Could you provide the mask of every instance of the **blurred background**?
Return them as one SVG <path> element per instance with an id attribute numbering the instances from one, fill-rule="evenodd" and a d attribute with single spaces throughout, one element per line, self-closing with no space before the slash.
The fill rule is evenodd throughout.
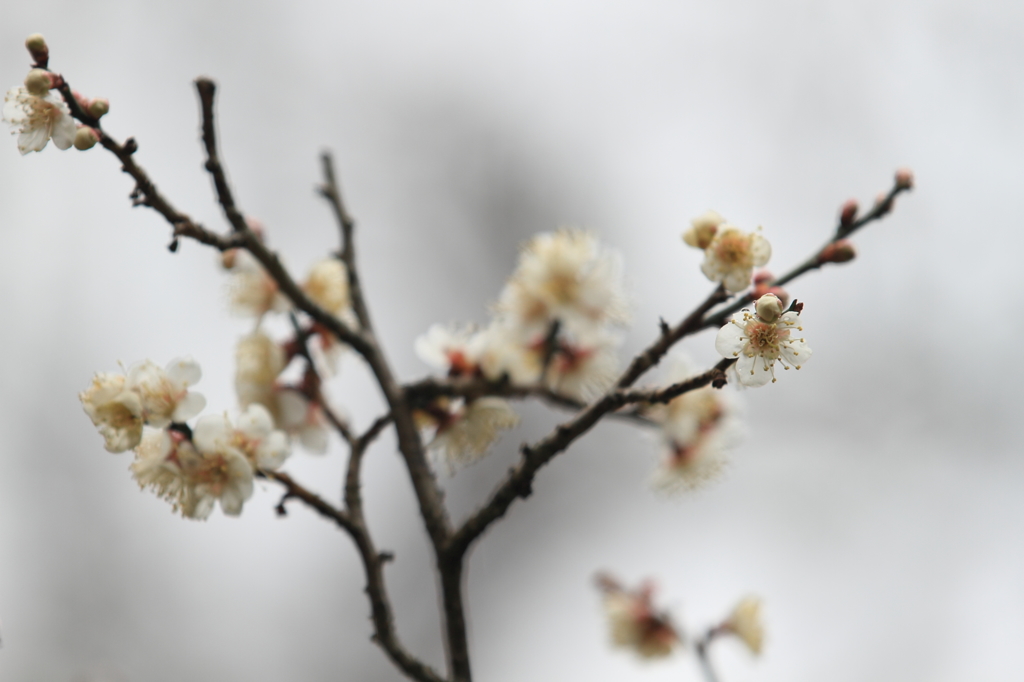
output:
<path id="1" fill-rule="evenodd" d="M 270 241 L 299 274 L 337 243 L 328 208 L 314 194 L 320 149 L 333 148 L 358 234 L 364 281 L 387 352 L 404 379 L 426 375 L 411 342 L 434 322 L 484 320 L 525 239 L 564 224 L 588 227 L 624 255 L 636 312 L 622 355 L 640 350 L 656 333 L 658 316 L 678 320 L 709 291 L 697 254 L 679 241 L 691 218 L 711 207 L 748 230 L 762 224 L 779 273 L 826 240 L 841 202 L 853 196 L 866 208 L 903 164 L 914 169 L 918 184 L 889 218 L 857 235 L 858 261 L 809 275 L 789 288 L 802 301 L 813 362 L 769 387 L 743 392 L 748 433 L 724 477 L 696 494 L 668 499 L 649 490 L 658 444 L 629 426 L 604 424 L 539 474 L 531 500 L 519 503 L 476 546 L 467 574 L 476 680 L 699 680 L 696 663 L 687 655 L 645 665 L 610 647 L 592 575 L 606 569 L 631 584 L 651 576 L 679 622 L 695 632 L 720 619 L 746 593 L 763 597 L 768 635 L 760 660 L 728 640 L 712 649 L 724 682 L 982 681 L 1018 678 L 1024 629 L 1024 463 L 1020 455 L 1021 362 L 1000 355 L 1024 330 L 1014 311 L 1024 237 L 1017 209 L 1024 176 L 1024 4 L 935 0 L 652 2 L 577 1 L 175 2 L 40 0 L 6 5 L 0 32 L 0 85 L 19 85 L 29 64 L 23 38 L 41 31 L 51 46 L 51 66 L 85 94 L 110 98 L 109 133 L 140 142 L 137 158 L 179 209 L 211 227 L 224 229 L 202 161 L 193 77 L 217 79 L 221 147 L 240 205 L 267 226 Z M 0 285 L 4 294 L 0 356 L 0 679 L 16 682 L 97 682 L 399 680 L 372 643 L 360 565 L 348 538 L 300 506 L 278 520 L 274 486 L 260 486 L 240 519 L 183 520 L 129 478 L 129 455 L 109 455 L 76 399 L 97 370 L 190 354 L 201 363 L 208 410 L 233 409 L 233 346 L 252 324 L 228 315 L 224 277 L 211 251 L 191 242 L 168 254 L 169 229 L 155 213 L 130 208 L 131 182 L 103 149 L 19 155 L 13 137 L 0 147 Z M 412 651 L 443 668 L 434 580 L 412 493 L 391 439 L 384 438 L 366 461 L 368 516 L 379 546 L 397 553 L 387 572 L 401 637 Z M 516 443 L 544 432 L 559 415 L 530 407 L 526 426 L 503 439 L 489 459 L 444 482 L 454 515 L 461 518 L 479 503 L 516 459 Z M 378 413 L 381 401 L 358 362 L 349 358 L 331 393 L 361 427 Z M 298 452 L 285 468 L 326 496 L 339 497 L 343 450 L 336 440 L 325 459 Z M 685 344 L 701 364 L 715 361 L 712 333 Z"/>

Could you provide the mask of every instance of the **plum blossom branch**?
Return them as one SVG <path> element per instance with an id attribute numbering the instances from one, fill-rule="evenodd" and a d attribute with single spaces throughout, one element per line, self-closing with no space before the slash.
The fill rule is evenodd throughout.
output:
<path id="1" fill-rule="evenodd" d="M 893 186 L 883 195 L 878 198 L 870 211 L 856 219 L 856 203 L 848 202 L 840 213 L 839 222 L 832 238 L 812 255 L 783 275 L 765 282 L 765 287 L 780 287 L 808 272 L 819 268 L 827 262 L 836 262 L 826 258 L 830 248 L 870 223 L 879 220 L 893 211 L 895 198 L 900 194 L 913 189 L 913 178 L 908 170 L 902 169 L 896 173 Z M 748 292 L 727 306 L 703 318 L 698 326 L 689 333 L 709 328 L 721 327 L 730 316 L 751 303 L 756 297 L 753 292 Z"/>
<path id="2" fill-rule="evenodd" d="M 235 232 L 243 232 L 249 229 L 244 216 L 236 206 L 231 190 L 226 178 L 225 170 L 221 163 L 217 149 L 214 113 L 214 97 L 216 90 L 216 84 L 208 78 L 200 77 L 194 82 L 200 99 L 202 114 L 202 138 L 207 155 L 205 166 L 206 170 L 210 172 L 216 187 L 216 193 L 225 215 Z"/>
<path id="3" fill-rule="evenodd" d="M 524 445 L 521 450 L 522 458 L 493 493 L 487 503 L 465 521 L 452 537 L 448 551 L 457 554 L 464 553 L 489 525 L 502 516 L 516 499 L 528 497 L 532 492 L 532 481 L 537 471 L 589 430 L 606 415 L 627 404 L 643 402 L 667 402 L 682 393 L 715 383 L 724 385 L 724 371 L 734 360 L 723 360 L 711 369 L 688 380 L 660 390 L 646 391 L 629 391 L 613 389 L 578 413 L 573 419 L 558 426 L 546 437 L 532 445 Z"/>
<path id="4" fill-rule="evenodd" d="M 278 508 L 280 514 L 287 499 L 297 499 L 347 532 L 354 541 L 363 563 L 367 581 L 366 592 L 370 601 L 374 632 L 373 639 L 406 675 L 420 682 L 442 682 L 443 678 L 434 670 L 411 655 L 398 640 L 395 632 L 393 612 L 387 593 L 383 573 L 383 565 L 392 558 L 391 554 L 377 550 L 370 536 L 360 507 L 346 512 L 338 509 L 296 482 L 288 474 L 277 471 L 261 471 L 259 475 L 281 484 L 287 491 Z"/>

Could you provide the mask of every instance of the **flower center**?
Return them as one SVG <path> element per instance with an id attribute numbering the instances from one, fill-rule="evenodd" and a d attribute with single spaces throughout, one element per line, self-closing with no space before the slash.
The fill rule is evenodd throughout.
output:
<path id="1" fill-rule="evenodd" d="M 727 266 L 748 266 L 750 259 L 749 239 L 747 236 L 730 230 L 727 234 L 722 235 L 715 246 L 715 254 L 720 262 Z"/>
<path id="2" fill-rule="evenodd" d="M 788 334 L 788 330 L 778 330 L 777 325 L 754 320 L 747 323 L 745 330 L 746 336 L 749 337 L 747 347 L 748 355 L 759 355 L 771 360 L 778 359 L 780 352 L 780 343 Z"/>

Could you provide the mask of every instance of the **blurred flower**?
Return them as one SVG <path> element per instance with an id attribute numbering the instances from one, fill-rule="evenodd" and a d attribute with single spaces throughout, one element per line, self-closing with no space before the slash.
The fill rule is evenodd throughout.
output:
<path id="1" fill-rule="evenodd" d="M 604 594 L 603 605 L 610 628 L 611 638 L 614 645 L 630 649 L 639 656 L 646 659 L 662 658 L 668 656 L 681 641 L 667 614 L 655 612 L 652 602 L 653 585 L 646 583 L 633 592 L 623 589 L 614 579 L 602 574 L 597 577 L 598 586 Z"/>
<path id="2" fill-rule="evenodd" d="M 314 265 L 302 287 L 311 300 L 324 310 L 337 317 L 341 316 L 350 309 L 351 303 L 347 270 L 343 262 L 336 258 L 327 258 Z"/>
<path id="3" fill-rule="evenodd" d="M 701 267 L 703 272 L 712 282 L 721 282 L 729 293 L 736 293 L 745 289 L 750 285 L 754 267 L 762 266 L 770 259 L 771 248 L 767 240 L 757 232 L 747 233 L 730 224 L 719 225 L 712 240 L 705 251 L 705 260 Z"/>
<path id="4" fill-rule="evenodd" d="M 288 299 L 279 290 L 279 286 L 256 259 L 249 252 L 240 249 L 227 252 L 222 256 L 222 263 L 232 274 L 229 286 L 231 308 L 234 313 L 243 316 L 255 317 L 258 321 L 268 312 L 285 312 L 291 307 Z"/>
<path id="5" fill-rule="evenodd" d="M 661 425 L 661 437 L 665 445 L 666 455 L 654 479 L 654 487 L 669 492 L 698 488 L 719 474 L 725 465 L 725 451 L 734 446 L 740 437 L 739 422 L 733 402 L 726 392 L 708 386 L 685 393 L 662 405 L 652 405 L 644 410 L 645 414 Z M 683 381 L 695 375 L 690 365 L 680 354 L 674 354 L 671 383 Z"/>
<path id="6" fill-rule="evenodd" d="M 761 618 L 761 601 L 758 597 L 749 596 L 742 599 L 734 608 L 729 616 L 719 628 L 723 631 L 736 635 L 754 655 L 759 655 L 762 649 L 764 636 L 764 630 Z"/>
<path id="7" fill-rule="evenodd" d="M 806 344 L 804 338 L 795 338 L 792 333 L 803 331 L 797 311 L 791 310 L 771 319 L 771 313 L 781 311 L 781 305 L 773 294 L 766 294 L 757 301 L 756 312 L 745 310 L 735 314 L 729 322 L 719 330 L 716 340 L 716 350 L 726 358 L 738 358 L 736 365 L 736 376 L 742 385 L 757 387 L 775 381 L 774 364 L 777 360 L 788 370 L 790 365 L 798 369 L 811 357 L 811 350 Z"/>
<path id="8" fill-rule="evenodd" d="M 497 309 L 527 330 L 539 327 L 546 330 L 556 319 L 566 328 L 589 327 L 608 323 L 623 324 L 628 318 L 622 275 L 621 259 L 618 254 L 602 247 L 594 236 L 581 230 L 564 228 L 552 233 L 543 233 L 532 238 L 522 249 L 517 267 L 500 298 Z"/>
<path id="9" fill-rule="evenodd" d="M 235 355 L 236 363 L 235 386 L 240 405 L 244 409 L 255 403 L 261 404 L 272 410 L 275 400 L 274 388 L 277 378 L 285 368 L 287 361 L 284 350 L 280 345 L 267 335 L 258 330 L 238 340 Z"/>
<path id="10" fill-rule="evenodd" d="M 97 373 L 93 379 L 92 385 L 78 396 L 84 409 L 105 440 L 105 447 L 109 452 L 118 453 L 132 449 L 139 444 L 143 434 L 143 415 L 142 402 L 138 394 L 125 388 L 126 379 L 124 375 L 108 373 Z"/>
<path id="11" fill-rule="evenodd" d="M 483 457 L 502 431 L 515 427 L 519 422 L 519 416 L 504 399 L 492 397 L 484 397 L 465 403 L 453 405 L 445 401 L 438 402 L 426 411 L 422 411 L 417 415 L 420 425 L 436 425 L 435 437 L 427 446 L 442 457 L 453 474 L 457 468 L 473 463 Z"/>
<path id="12" fill-rule="evenodd" d="M 328 444 L 328 434 L 325 415 L 319 405 L 310 400 L 297 389 L 278 385 L 275 390 L 275 410 L 279 426 L 288 433 L 297 436 L 302 447 L 313 454 L 323 454 L 327 452 Z"/>
<path id="13" fill-rule="evenodd" d="M 273 470 L 280 467 L 289 454 L 289 448 L 287 436 L 283 431 L 275 430 L 273 420 L 268 410 L 263 405 L 253 404 L 241 415 L 236 426 L 232 426 L 226 416 L 218 417 L 205 417 L 199 420 L 193 434 L 193 441 L 201 452 L 214 452 L 228 448 L 236 450 L 244 455 L 255 469 Z"/>
<path id="14" fill-rule="evenodd" d="M 712 241 L 719 226 L 726 222 L 722 216 L 713 210 L 709 210 L 691 221 L 691 228 L 684 233 L 682 238 L 687 245 L 703 250 L 707 248 Z"/>
<path id="15" fill-rule="evenodd" d="M 471 376 L 479 372 L 479 356 L 484 349 L 487 339 L 486 335 L 471 325 L 457 327 L 435 324 L 415 340 L 415 352 L 426 363 L 440 369 L 446 370 L 450 376 Z"/>

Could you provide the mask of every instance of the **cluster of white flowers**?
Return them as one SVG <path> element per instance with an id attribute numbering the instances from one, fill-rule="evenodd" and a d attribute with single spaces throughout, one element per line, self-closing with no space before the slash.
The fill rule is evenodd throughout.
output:
<path id="1" fill-rule="evenodd" d="M 193 430 L 184 423 L 198 415 L 205 405 L 204 397 L 188 389 L 202 377 L 199 365 L 191 359 L 175 359 L 163 370 L 148 360 L 134 365 L 126 374 L 100 373 L 94 377 L 92 385 L 79 395 L 83 408 L 104 437 L 107 450 L 115 453 L 135 449 L 136 457 L 131 469 L 141 487 L 149 487 L 189 518 L 207 518 L 218 500 L 226 514 L 237 515 L 253 490 L 253 477 L 257 470 L 269 471 L 278 468 L 289 454 L 288 438 L 284 432 L 275 429 L 272 415 L 260 404 L 250 405 L 233 426 L 225 414 L 199 417 Z"/>
<path id="2" fill-rule="evenodd" d="M 541 386 L 573 399 L 589 401 L 611 386 L 618 368 L 616 350 L 619 341 L 612 328 L 629 320 L 619 255 L 601 246 L 592 233 L 567 228 L 536 236 L 524 246 L 516 269 L 499 297 L 494 318 L 486 328 L 434 326 L 416 340 L 415 351 L 426 362 L 454 376 L 481 376 L 494 381 L 505 379 L 518 386 Z M 437 401 L 421 413 L 421 424 L 437 429 L 431 448 L 443 455 L 451 466 L 478 460 L 502 430 L 513 427 L 519 420 L 505 401 L 489 397 L 466 404 Z"/>
<path id="3" fill-rule="evenodd" d="M 320 392 L 310 393 L 308 385 L 297 385 L 279 379 L 296 352 L 294 347 L 289 351 L 261 330 L 266 314 L 288 312 L 292 305 L 280 291 L 276 282 L 250 253 L 235 248 L 224 253 L 220 262 L 231 274 L 229 289 L 232 312 L 256 319 L 256 329 L 239 341 L 236 350 L 236 389 L 241 408 L 257 404 L 267 409 L 281 428 L 298 438 L 303 447 L 313 453 L 325 453 L 328 446 L 327 422 L 321 406 L 309 397 Z M 351 304 L 347 268 L 338 258 L 329 258 L 316 263 L 300 286 L 314 303 L 352 327 L 358 326 Z M 336 374 L 343 347 L 328 330 L 314 324 L 309 329 L 309 349 L 322 374 Z M 250 219 L 250 228 L 262 236 L 262 225 Z"/>
<path id="4" fill-rule="evenodd" d="M 716 340 L 716 349 L 724 358 L 737 358 L 734 375 L 740 384 L 753 387 L 776 381 L 774 365 L 777 360 L 788 370 L 791 366 L 798 369 L 811 357 L 811 349 L 807 346 L 803 337 L 797 337 L 794 333 L 803 331 L 798 309 L 785 310 L 782 301 L 773 294 L 766 294 L 756 301 L 754 311 L 744 310 L 734 315 L 729 322 L 719 330 Z"/>
<path id="5" fill-rule="evenodd" d="M 657 612 L 652 604 L 653 586 L 647 582 L 634 592 L 626 590 L 610 577 L 601 574 L 598 578 L 598 587 L 603 591 L 603 605 L 613 645 L 631 650 L 640 657 L 646 659 L 664 658 L 672 653 L 682 640 L 667 614 Z"/>
<path id="6" fill-rule="evenodd" d="M 683 394 L 663 405 L 653 405 L 645 410 L 645 414 L 660 425 L 660 433 L 665 451 L 661 467 L 656 472 L 653 483 L 656 489 L 671 492 L 696 489 L 717 476 L 726 465 L 725 452 L 735 446 L 739 440 L 741 431 L 737 415 L 734 395 L 707 386 Z M 673 383 L 686 380 L 695 374 L 690 363 L 679 353 L 672 357 L 673 367 L 669 377 Z"/>
<path id="7" fill-rule="evenodd" d="M 179 429 L 148 432 L 136 450 L 136 458 L 131 467 L 132 473 L 141 488 L 149 488 L 160 497 L 169 501 L 174 509 L 187 518 L 206 519 L 218 501 L 225 515 L 240 515 L 244 503 L 253 493 L 253 481 L 256 470 L 269 471 L 279 468 L 289 454 L 288 438 L 283 432 L 275 429 L 271 415 L 261 405 L 252 405 L 239 418 L 237 425 L 233 425 L 226 415 L 205 415 L 198 420 L 190 439 Z"/>
<path id="8" fill-rule="evenodd" d="M 106 450 L 115 453 L 123 452 L 135 447 L 140 443 L 144 426 L 163 428 L 173 423 L 182 423 L 198 414 L 205 405 L 205 397 L 188 389 L 201 379 L 201 370 L 198 364 L 190 358 L 172 360 L 164 370 L 149 361 L 136 364 L 128 370 L 127 375 L 114 373 L 97 373 L 90 387 L 79 395 L 85 411 L 104 437 Z"/>
<path id="9" fill-rule="evenodd" d="M 758 232 L 748 233 L 733 225 L 727 223 L 725 219 L 714 211 L 708 211 L 693 220 L 691 228 L 683 234 L 684 243 L 705 251 L 705 260 L 701 267 L 703 272 L 712 282 L 721 282 L 729 293 L 736 293 L 744 290 L 750 286 L 754 268 L 765 265 L 771 256 L 771 244 Z"/>

